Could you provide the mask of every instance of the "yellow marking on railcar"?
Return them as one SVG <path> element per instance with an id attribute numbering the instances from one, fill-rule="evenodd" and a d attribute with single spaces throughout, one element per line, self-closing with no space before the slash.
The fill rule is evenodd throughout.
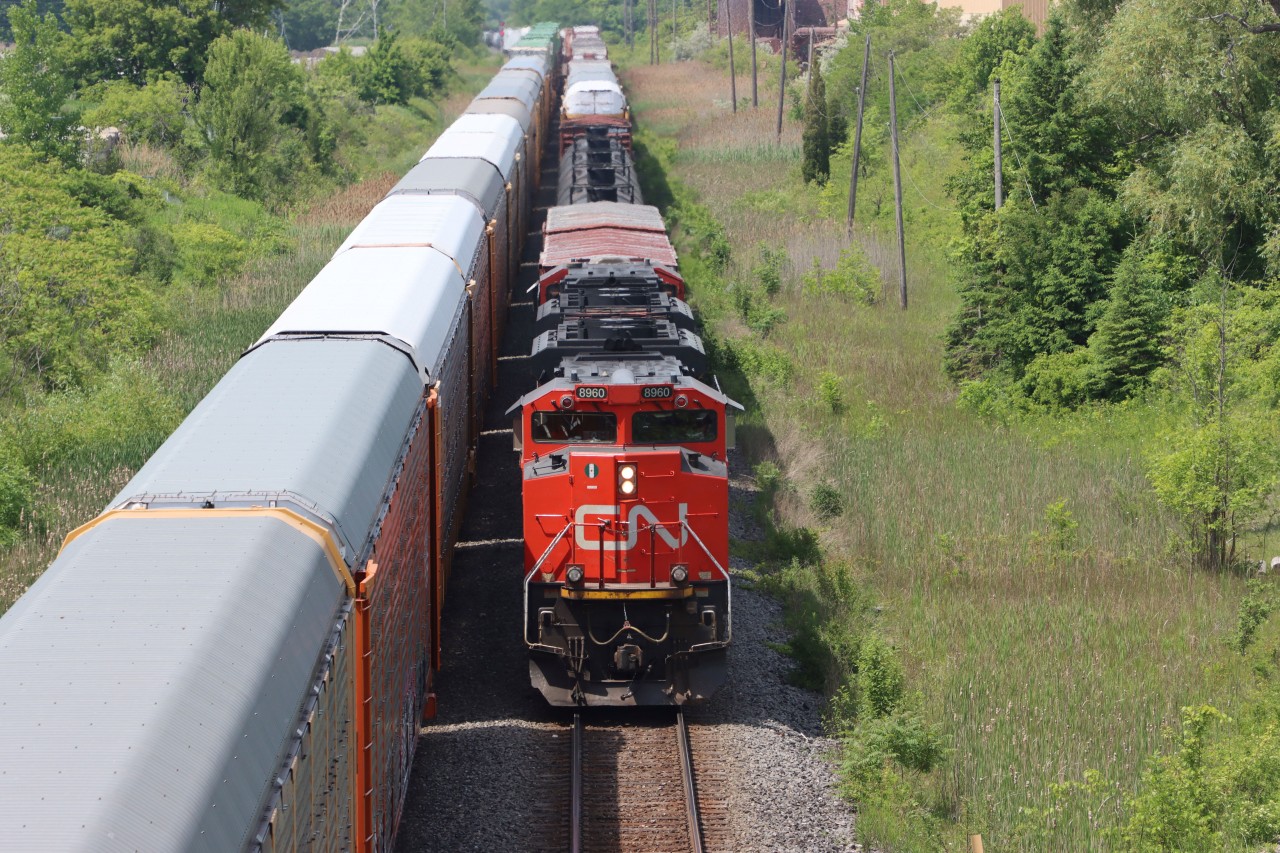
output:
<path id="1" fill-rule="evenodd" d="M 355 597 L 356 585 L 332 533 L 322 525 L 286 508 L 280 507 L 232 507 L 205 509 L 194 508 L 120 509 L 108 511 L 71 531 L 64 540 L 63 549 L 80 536 L 95 527 L 109 520 L 132 518 L 198 519 L 267 517 L 280 521 L 317 543 L 322 547 L 334 572 L 344 584 L 349 595 Z"/>

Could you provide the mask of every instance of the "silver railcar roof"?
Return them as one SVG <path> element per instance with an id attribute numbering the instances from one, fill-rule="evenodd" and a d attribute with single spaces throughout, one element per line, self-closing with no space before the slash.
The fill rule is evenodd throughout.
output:
<path id="1" fill-rule="evenodd" d="M 107 519 L 72 542 L 27 593 L 0 620 L 0 837 L 13 849 L 80 851 L 240 851 L 259 825 L 261 811 L 299 721 L 299 712 L 346 592 L 318 543 L 279 520 L 268 518 L 154 519 L 137 517 Z"/>
<path id="2" fill-rule="evenodd" d="M 514 98 L 496 97 L 476 97 L 466 109 L 466 114 L 496 114 L 507 115 L 519 122 L 523 131 L 527 134 L 533 123 L 533 115 L 522 101 Z"/>
<path id="3" fill-rule="evenodd" d="M 410 361 L 396 350 L 375 340 L 330 340 L 289 340 L 265 344 L 248 353 L 228 372 L 115 498 L 113 507 L 133 502 L 244 503 L 248 496 L 286 493 L 315 507 L 320 517 L 334 520 L 353 560 L 374 525 L 384 491 L 423 390 Z"/>
<path id="4" fill-rule="evenodd" d="M 416 247 L 346 250 L 332 259 L 262 336 L 257 345 L 279 336 L 364 336 L 389 339 L 411 357 L 423 383 L 434 382 L 458 316 L 465 306 L 466 294 L 464 281 L 452 259 L 437 249 Z"/>
<path id="5" fill-rule="evenodd" d="M 473 204 L 457 195 L 415 195 L 395 195 L 378 203 L 350 234 L 335 252 L 335 257 L 353 249 L 404 246 L 429 247 L 441 252 L 453 260 L 461 275 L 469 279 L 472 273 L 472 266 L 483 239 L 486 221 Z"/>
<path id="6" fill-rule="evenodd" d="M 492 219 L 496 213 L 505 191 L 502 176 L 493 164 L 478 158 L 465 159 L 435 159 L 423 160 L 410 170 L 388 193 L 388 197 L 403 194 L 457 194 L 473 202 L 483 213 L 486 219 Z"/>
<path id="7" fill-rule="evenodd" d="M 504 181 L 510 181 L 515 168 L 517 156 L 523 145 L 524 133 L 517 121 L 507 116 L 470 114 L 463 116 L 441 135 L 420 159 L 484 159 L 497 167 Z M 496 120 L 486 129 L 474 122 L 462 123 L 463 119 L 489 119 Z"/>

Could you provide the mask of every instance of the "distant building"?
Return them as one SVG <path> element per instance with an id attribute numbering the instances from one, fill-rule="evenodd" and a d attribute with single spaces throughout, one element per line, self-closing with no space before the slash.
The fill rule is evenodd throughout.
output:
<path id="1" fill-rule="evenodd" d="M 1011 8 L 1020 8 L 1027 19 L 1036 25 L 1038 30 L 1042 32 L 1047 19 L 1051 0 L 938 0 L 940 6 L 960 9 L 966 19 L 989 14 Z M 866 0 L 846 0 L 848 18 L 853 19 L 859 16 Z"/>

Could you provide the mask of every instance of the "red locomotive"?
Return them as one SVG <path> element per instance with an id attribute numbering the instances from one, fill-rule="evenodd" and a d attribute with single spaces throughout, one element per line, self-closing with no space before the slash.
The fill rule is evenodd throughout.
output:
<path id="1" fill-rule="evenodd" d="M 511 407 L 523 476 L 525 568 L 525 642 L 529 648 L 531 681 L 553 705 L 677 705 L 707 699 L 723 684 L 732 632 L 728 545 L 728 449 L 732 448 L 734 403 L 705 381 L 706 359 L 666 229 L 657 208 L 640 205 L 628 135 L 616 126 L 626 107 L 612 104 L 606 116 L 587 116 L 567 105 L 584 90 L 615 91 L 616 79 L 593 54 L 592 63 L 578 70 L 570 58 L 562 123 L 563 157 L 559 206 L 549 210 L 540 262 L 538 329 L 531 355 L 540 385 Z M 586 46 L 590 35 L 579 31 L 573 35 L 575 50 Z"/>

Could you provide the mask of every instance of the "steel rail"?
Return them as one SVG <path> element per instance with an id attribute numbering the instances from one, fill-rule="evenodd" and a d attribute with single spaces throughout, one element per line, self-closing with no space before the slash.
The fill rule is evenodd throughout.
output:
<path id="1" fill-rule="evenodd" d="M 704 853 L 700 814 L 698 807 L 691 748 L 686 720 L 682 709 L 677 709 L 676 726 L 687 809 L 690 842 L 693 853 Z"/>
<path id="2" fill-rule="evenodd" d="M 571 741 L 570 826 L 570 853 L 581 853 L 582 835 L 581 831 L 582 803 L 583 735 L 584 724 L 581 713 L 575 713 Z"/>

